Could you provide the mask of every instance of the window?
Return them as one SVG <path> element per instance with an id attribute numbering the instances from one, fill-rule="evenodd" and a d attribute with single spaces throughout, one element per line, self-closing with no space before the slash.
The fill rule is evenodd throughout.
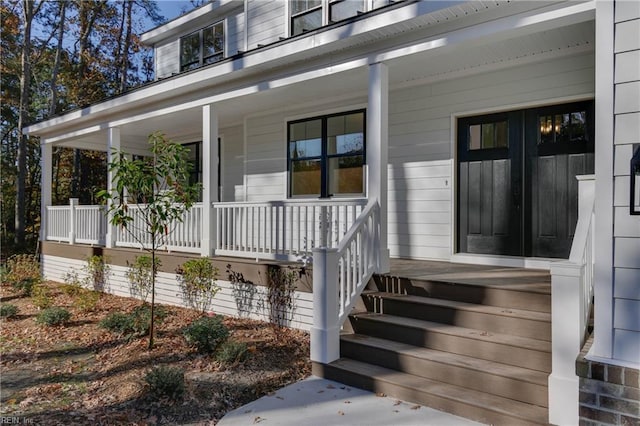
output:
<path id="1" fill-rule="evenodd" d="M 180 59 L 181 67 L 181 71 L 186 71 L 194 69 L 222 60 L 224 57 L 224 26 L 222 21 L 211 26 L 205 28 L 181 38 L 181 55 Z"/>
<path id="2" fill-rule="evenodd" d="M 365 157 L 365 111 L 354 111 L 292 122 L 288 123 L 288 155 L 289 195 L 293 197 L 305 196 L 310 197 L 327 197 L 335 195 L 358 194 L 364 193 L 364 174 L 363 169 Z"/>
<path id="3" fill-rule="evenodd" d="M 366 12 L 393 4 L 394 0 L 330 0 L 326 2 L 328 10 L 325 17 L 323 11 L 323 0 L 291 0 L 290 4 L 291 28 L 291 35 L 296 35 L 319 28 L 324 25 L 344 20 Z"/>
<path id="4" fill-rule="evenodd" d="M 329 6 L 329 22 L 337 22 L 357 15 L 365 12 L 366 5 L 364 0 L 337 0 L 331 2 Z"/>
<path id="5" fill-rule="evenodd" d="M 538 140 L 538 144 L 573 142 L 584 142 L 587 134 L 587 116 L 586 109 L 582 111 L 568 111 L 560 113 L 545 115 L 539 115 L 538 120 L 539 125 Z"/>
<path id="6" fill-rule="evenodd" d="M 508 124 L 506 120 L 502 121 L 486 122 L 475 124 L 471 124 L 468 129 L 469 133 L 468 138 L 469 143 L 468 150 L 476 150 L 496 148 L 508 148 Z"/>
<path id="7" fill-rule="evenodd" d="M 295 0 L 291 2 L 291 31 L 292 35 L 295 35 L 318 28 L 322 25 L 322 0 Z"/>

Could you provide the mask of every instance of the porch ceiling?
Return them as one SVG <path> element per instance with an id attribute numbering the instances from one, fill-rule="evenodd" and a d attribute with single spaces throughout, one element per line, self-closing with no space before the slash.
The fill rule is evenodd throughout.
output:
<path id="1" fill-rule="evenodd" d="M 428 50 L 388 60 L 390 87 L 395 87 L 443 80 L 495 70 L 525 63 L 541 62 L 561 55 L 565 56 L 592 51 L 595 45 L 595 33 L 594 20 L 550 29 L 545 28 L 517 36 L 506 34 L 502 38 L 474 39 L 456 44 L 450 48 Z M 275 87 L 268 81 L 258 82 L 253 93 L 215 103 L 221 128 L 242 124 L 245 117 L 277 110 L 291 110 L 293 115 L 301 105 L 343 100 L 347 103 L 362 102 L 366 99 L 368 81 L 368 68 L 363 66 L 335 73 L 333 68 L 341 65 L 331 63 L 337 58 L 327 57 L 322 68 L 313 62 L 308 65 L 308 70 L 328 69 L 332 71 L 314 78 Z M 195 141 L 201 139 L 202 113 L 199 105 L 190 108 L 172 111 L 164 115 L 144 117 L 137 121 L 120 125 L 122 146 L 133 152 L 145 150 L 147 137 L 151 132 L 162 131 L 171 138 L 182 142 Z M 56 142 L 61 145 L 102 150 L 106 149 L 107 129 L 98 127 L 86 130 Z M 184 98 L 181 102 L 196 101 L 213 93 L 202 91 Z M 290 77 L 306 72 L 297 68 L 296 72 L 290 71 Z M 147 111 L 152 114 L 155 107 L 149 104 Z"/>

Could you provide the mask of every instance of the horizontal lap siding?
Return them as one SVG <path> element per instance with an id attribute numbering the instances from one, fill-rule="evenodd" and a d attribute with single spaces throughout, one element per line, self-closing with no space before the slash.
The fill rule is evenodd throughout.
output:
<path id="1" fill-rule="evenodd" d="M 217 285 L 221 288 L 212 301 L 209 311 L 228 316 L 248 318 L 265 321 L 270 321 L 270 307 L 267 301 L 267 288 L 263 286 L 234 285 L 228 281 L 218 280 Z M 67 273 L 76 271 L 81 280 L 84 276 L 81 271 L 86 268 L 86 263 L 82 261 L 53 256 L 43 256 L 41 261 L 43 273 L 46 279 L 62 282 Z M 184 306 L 181 290 L 174 274 L 159 272 L 156 283 L 156 302 L 162 304 Z M 293 298 L 295 307 L 289 325 L 294 328 L 305 330 L 309 330 L 312 324 L 313 306 L 312 293 L 295 292 Z M 128 280 L 126 278 L 127 267 L 109 265 L 110 271 L 107 284 L 105 289 L 108 293 L 124 297 L 131 297 Z"/>
<path id="2" fill-rule="evenodd" d="M 244 156 L 244 138 L 242 125 L 230 128 L 221 129 L 219 134 L 223 135 L 222 142 L 221 165 L 222 163 L 222 201 L 227 202 L 244 201 L 244 178 L 243 174 Z"/>
<path id="3" fill-rule="evenodd" d="M 392 256 L 425 259 L 449 259 L 454 250 L 452 246 L 455 223 L 453 219 L 454 168 L 451 122 L 452 115 L 462 112 L 499 110 L 508 105 L 546 103 L 548 99 L 594 93 L 594 59 L 592 53 L 493 72 L 392 91 L 390 95 L 389 115 L 389 247 Z"/>
<path id="4" fill-rule="evenodd" d="M 258 47 L 258 44 L 268 44 L 279 40 L 280 37 L 285 37 L 284 28 L 285 20 L 284 16 L 285 12 L 285 2 L 280 0 L 249 0 L 247 9 L 249 25 L 248 31 L 248 50 Z"/>
<path id="5" fill-rule="evenodd" d="M 235 55 L 240 51 L 244 51 L 244 28 L 245 24 L 244 11 L 240 10 L 227 17 L 226 22 L 227 51 L 224 55 L 227 57 Z"/>
<path id="6" fill-rule="evenodd" d="M 617 7 L 615 34 L 615 94 L 614 117 L 615 130 L 614 149 L 614 281 L 613 297 L 614 319 L 613 327 L 614 358 L 637 363 L 640 350 L 640 284 L 640 216 L 633 216 L 629 214 L 630 167 L 629 162 L 634 151 L 640 144 L 640 8 L 618 2 Z"/>
<path id="7" fill-rule="evenodd" d="M 180 72 L 180 41 L 178 39 L 161 43 L 155 46 L 156 78 L 159 79 L 169 77 L 173 74 Z"/>

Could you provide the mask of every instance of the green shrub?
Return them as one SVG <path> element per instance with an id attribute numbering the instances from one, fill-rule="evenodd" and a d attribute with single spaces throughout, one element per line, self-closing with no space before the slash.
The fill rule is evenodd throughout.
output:
<path id="1" fill-rule="evenodd" d="M 114 333 L 118 333 L 123 334 L 131 333 L 133 328 L 132 321 L 130 314 L 119 312 L 113 312 L 106 317 L 100 321 L 99 326 L 110 331 Z"/>
<path id="2" fill-rule="evenodd" d="M 130 291 L 133 296 L 142 300 L 146 301 L 152 289 L 154 272 L 156 274 L 161 264 L 160 258 L 155 258 L 155 272 L 152 266 L 152 257 L 147 255 L 143 255 L 141 256 L 137 256 L 135 262 L 129 266 L 126 276 L 130 284 Z"/>
<path id="3" fill-rule="evenodd" d="M 30 292 L 34 285 L 39 283 L 42 279 L 40 271 L 40 266 L 38 258 L 36 255 L 20 254 L 22 255 L 14 255 L 9 258 L 6 263 L 6 272 L 3 276 L 3 281 L 8 283 L 18 290 L 23 291 L 26 295 L 30 295 Z"/>
<path id="4" fill-rule="evenodd" d="M 208 258 L 199 258 L 186 261 L 177 272 L 177 279 L 182 289 L 184 300 L 188 305 L 202 313 L 206 312 L 210 305 L 212 300 L 220 289 L 216 284 L 216 280 L 218 276 L 218 268 L 214 267 Z"/>
<path id="5" fill-rule="evenodd" d="M 216 359 L 221 362 L 227 364 L 234 364 L 243 361 L 246 357 L 248 353 L 248 348 L 245 342 L 239 342 L 232 340 L 228 340 L 221 345 L 219 350 L 216 355 Z"/>
<path id="6" fill-rule="evenodd" d="M 0 317 L 9 318 L 13 318 L 18 315 L 17 314 L 19 310 L 17 306 L 12 304 L 2 304 L 4 305 L 0 305 Z"/>
<path id="7" fill-rule="evenodd" d="M 71 317 L 70 311 L 60 307 L 50 307 L 45 309 L 37 315 L 36 322 L 42 324 L 49 326 L 63 325 L 68 322 Z"/>
<path id="8" fill-rule="evenodd" d="M 145 380 L 149 387 L 150 392 L 157 397 L 167 397 L 173 399 L 178 399 L 183 396 L 185 388 L 184 381 L 184 373 L 182 369 L 164 366 L 158 366 L 148 371 L 145 376 Z"/>
<path id="9" fill-rule="evenodd" d="M 150 328 L 151 310 L 149 305 L 144 305 L 136 307 L 131 313 L 114 312 L 110 314 L 99 323 L 100 327 L 104 328 L 112 332 L 124 335 L 144 336 L 148 334 Z M 156 323 L 160 323 L 167 315 L 166 310 L 161 307 L 156 307 L 154 314 Z"/>
<path id="10" fill-rule="evenodd" d="M 183 334 L 188 343 L 196 347 L 199 352 L 212 353 L 229 337 L 229 331 L 222 321 L 222 317 L 218 316 L 212 317 L 203 317 L 196 320 L 186 327 Z"/>
<path id="11" fill-rule="evenodd" d="M 31 296 L 34 288 L 40 284 L 41 280 L 38 278 L 24 278 L 23 280 L 17 281 L 12 282 L 12 287 L 17 291 L 21 292 L 25 296 Z"/>
<path id="12" fill-rule="evenodd" d="M 96 306 L 101 297 L 101 293 L 94 290 L 90 290 L 82 289 L 75 297 L 74 302 L 74 306 L 84 312 L 92 311 Z"/>
<path id="13" fill-rule="evenodd" d="M 52 304 L 53 300 L 49 294 L 49 289 L 45 285 L 39 284 L 34 286 L 31 292 L 31 298 L 33 305 L 40 309 L 44 309 L 49 308 Z"/>

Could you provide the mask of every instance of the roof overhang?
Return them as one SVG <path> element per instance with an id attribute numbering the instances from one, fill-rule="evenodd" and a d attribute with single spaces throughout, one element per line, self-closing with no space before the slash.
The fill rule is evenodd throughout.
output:
<path id="1" fill-rule="evenodd" d="M 488 20 L 486 15 L 461 20 L 452 18 L 443 24 L 439 22 L 454 11 L 450 8 L 430 13 L 422 9 L 428 2 L 413 3 L 354 23 L 348 28 L 353 35 L 345 39 L 343 26 L 304 37 L 287 40 L 213 66 L 180 75 L 110 100 L 29 126 L 24 130 L 30 134 L 44 137 L 50 143 L 62 141 L 66 137 L 73 137 L 156 117 L 194 109 L 202 106 L 285 87 L 295 84 L 355 70 L 377 62 L 395 60 L 413 55 L 437 53 L 452 49 L 464 42 L 469 45 L 507 39 L 594 20 L 595 1 L 556 3 L 517 13 L 525 5 L 512 3 L 504 11 L 497 8 Z M 408 27 L 416 28 L 417 39 L 408 40 L 403 44 L 383 44 L 399 31 L 410 34 Z M 374 48 L 356 57 L 351 52 L 358 48 L 357 43 Z"/>

